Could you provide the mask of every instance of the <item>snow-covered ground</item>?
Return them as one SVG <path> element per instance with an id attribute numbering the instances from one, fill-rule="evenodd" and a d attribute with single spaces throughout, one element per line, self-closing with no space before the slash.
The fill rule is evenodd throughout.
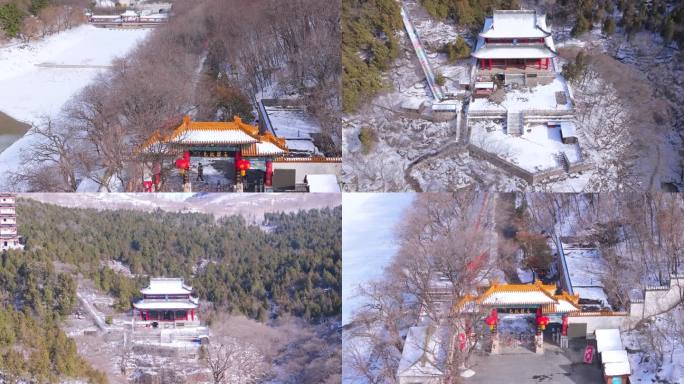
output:
<path id="1" fill-rule="evenodd" d="M 530 89 L 511 90 L 506 92 L 504 101 L 500 104 L 495 103 L 486 98 L 478 98 L 472 101 L 470 105 L 470 111 L 476 111 L 484 110 L 491 111 L 520 111 L 532 109 L 541 110 L 572 110 L 571 98 L 566 96 L 564 105 L 556 102 L 556 93 L 561 92 L 569 96 L 569 92 L 565 81 L 559 73 L 550 84 L 540 85 Z"/>
<path id="2" fill-rule="evenodd" d="M 576 144 L 564 144 L 561 139 L 560 127 L 552 128 L 542 124 L 526 126 L 524 134 L 520 136 L 515 136 L 508 134 L 502 124 L 498 124 L 491 121 L 478 121 L 471 124 L 471 143 L 485 150 L 496 154 L 512 163 L 517 165 L 531 172 L 535 172 L 560 166 L 557 156 L 560 152 L 565 153 L 570 163 L 575 163 L 581 160 L 580 147 Z"/>
<path id="3" fill-rule="evenodd" d="M 343 261 L 342 287 L 343 303 L 343 324 L 349 323 L 354 311 L 363 305 L 363 300 L 357 296 L 357 287 L 361 284 L 374 280 L 378 280 L 382 275 L 383 271 L 397 251 L 398 245 L 396 234 L 396 228 L 406 210 L 414 199 L 415 195 L 411 193 L 383 194 L 368 193 L 343 194 Z"/>
<path id="4" fill-rule="evenodd" d="M 684 317 L 684 306 L 680 306 L 667 313 L 657 316 L 653 322 L 646 325 L 653 331 L 655 344 L 661 348 L 663 361 L 659 363 L 655 357 L 656 353 L 648 335 L 649 330 L 635 330 L 623 333 L 623 342 L 629 353 L 629 357 L 632 368 L 632 374 L 629 382 L 637 384 L 663 383 L 684 384 L 684 345 L 681 334 Z"/>
<path id="5" fill-rule="evenodd" d="M 123 56 L 141 42 L 149 33 L 150 29 L 129 29 L 125 30 L 97 28 L 90 25 L 85 25 L 50 36 L 43 40 L 35 41 L 28 44 L 15 44 L 0 48 L 0 90 L 0 110 L 17 120 L 31 124 L 38 123 L 43 116 L 56 116 L 71 97 L 76 94 L 109 66 L 113 58 Z M 21 150 L 32 145 L 34 137 L 26 135 L 0 154 L 0 175 L 19 168 Z M 0 180 L 0 187 L 6 187 L 5 180 Z"/>

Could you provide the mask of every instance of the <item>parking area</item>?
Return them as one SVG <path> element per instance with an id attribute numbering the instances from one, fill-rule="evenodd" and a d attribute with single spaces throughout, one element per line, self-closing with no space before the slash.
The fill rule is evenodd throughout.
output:
<path id="1" fill-rule="evenodd" d="M 541 355 L 526 353 L 491 355 L 477 355 L 471 358 L 472 368 L 477 373 L 470 378 L 464 379 L 464 383 L 469 384 L 513 383 L 520 384 L 546 383 L 561 384 L 598 384 L 603 383 L 603 377 L 600 365 L 595 358 L 593 364 L 584 364 L 582 360 L 586 341 L 572 342 L 569 349 L 563 350 L 551 343 L 545 343 L 545 353 Z"/>

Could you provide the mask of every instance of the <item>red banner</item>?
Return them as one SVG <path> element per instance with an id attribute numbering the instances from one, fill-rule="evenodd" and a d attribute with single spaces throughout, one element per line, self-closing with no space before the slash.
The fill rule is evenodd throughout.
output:
<path id="1" fill-rule="evenodd" d="M 584 355 L 584 363 L 588 364 L 592 364 L 593 360 L 594 351 L 594 347 L 590 345 L 587 345 Z"/>

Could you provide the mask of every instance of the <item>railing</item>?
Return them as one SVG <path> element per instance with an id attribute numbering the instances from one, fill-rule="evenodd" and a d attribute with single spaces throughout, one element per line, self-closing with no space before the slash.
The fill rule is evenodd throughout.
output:
<path id="1" fill-rule="evenodd" d="M 417 32 L 411 22 L 405 9 L 402 6 L 401 10 L 401 14 L 405 28 L 410 39 L 419 61 L 424 72 L 430 89 L 434 99 L 438 101 L 442 100 L 444 97 L 442 90 L 437 84 L 433 73 L 430 67 L 427 57 L 423 48 L 421 45 Z"/>

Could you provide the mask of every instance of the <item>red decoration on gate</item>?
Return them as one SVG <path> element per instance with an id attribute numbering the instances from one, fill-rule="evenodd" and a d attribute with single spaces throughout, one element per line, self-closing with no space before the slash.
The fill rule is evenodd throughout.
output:
<path id="1" fill-rule="evenodd" d="M 485 323 L 489 326 L 491 331 L 492 331 L 496 328 L 497 322 L 497 312 L 495 308 L 491 310 L 491 314 L 485 319 Z"/>
<path id="2" fill-rule="evenodd" d="M 190 166 L 190 155 L 189 151 L 185 151 L 183 157 L 184 158 L 177 159 L 175 164 L 177 169 L 186 171 L 189 170 Z"/>
<path id="3" fill-rule="evenodd" d="M 542 315 L 542 310 L 540 306 L 537 310 L 536 319 L 536 324 L 539 329 L 543 331 L 549 323 L 549 317 L 545 316 Z"/>
<path id="4" fill-rule="evenodd" d="M 272 182 L 273 168 L 272 163 L 269 159 L 269 161 L 266 161 L 266 169 L 265 176 L 264 185 L 269 187 L 272 186 Z"/>
<path id="5" fill-rule="evenodd" d="M 237 170 L 240 171 L 240 175 L 243 177 L 246 175 L 246 171 L 250 169 L 251 164 L 250 164 L 249 160 L 243 159 L 240 160 L 236 162 Z"/>
<path id="6" fill-rule="evenodd" d="M 568 328 L 568 318 L 567 314 L 562 316 L 562 324 L 561 333 L 563 336 L 567 336 Z"/>
<path id="7" fill-rule="evenodd" d="M 593 360 L 594 351 L 594 347 L 590 345 L 587 345 L 585 350 L 584 357 L 584 363 L 588 364 L 592 364 Z"/>

